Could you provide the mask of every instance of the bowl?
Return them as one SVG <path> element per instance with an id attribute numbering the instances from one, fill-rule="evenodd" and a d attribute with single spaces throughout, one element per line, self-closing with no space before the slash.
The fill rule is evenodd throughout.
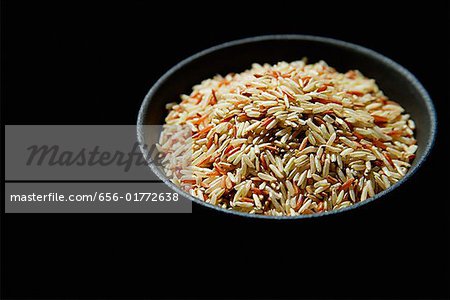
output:
<path id="1" fill-rule="evenodd" d="M 153 86 L 145 97 L 140 110 L 137 123 L 138 140 L 144 155 L 147 157 L 149 151 L 141 145 L 153 145 L 159 140 L 157 135 L 146 132 L 147 125 L 162 125 L 167 114 L 164 104 L 179 100 L 180 94 L 189 94 L 193 85 L 198 83 L 217 74 L 225 75 L 231 72 L 238 73 L 250 68 L 252 63 L 267 63 L 274 64 L 280 61 L 295 61 L 307 56 L 309 62 L 324 60 L 331 66 L 342 72 L 352 69 L 358 69 L 367 77 L 374 78 L 379 86 L 387 96 L 401 104 L 411 116 L 416 124 L 416 136 L 418 148 L 416 156 L 408 173 L 394 185 L 371 198 L 343 209 L 315 214 L 295 216 L 283 216 L 279 217 L 251 214 L 227 210 L 200 200 L 183 191 L 169 180 L 162 169 L 153 163 L 149 163 L 151 170 L 167 185 L 174 191 L 197 204 L 209 207 L 227 213 L 251 218 L 280 219 L 295 219 L 323 217 L 332 214 L 339 214 L 349 210 L 353 210 L 385 196 L 411 178 L 426 160 L 434 143 L 437 124 L 436 115 L 433 103 L 425 89 L 415 77 L 406 69 L 390 59 L 372 50 L 350 43 L 329 38 L 301 35 L 270 35 L 243 39 L 222 44 L 208 49 L 193 55 L 177 64 L 163 75 Z"/>

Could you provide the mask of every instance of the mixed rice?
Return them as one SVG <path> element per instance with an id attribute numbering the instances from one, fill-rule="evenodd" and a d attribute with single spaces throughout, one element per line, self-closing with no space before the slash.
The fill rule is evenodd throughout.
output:
<path id="1" fill-rule="evenodd" d="M 191 94 L 181 96 L 182 102 L 168 104 L 169 113 L 157 146 L 167 176 L 184 190 L 203 201 L 228 209 L 244 212 L 277 216 L 286 215 L 291 216 L 317 213 L 344 208 L 369 198 L 391 186 L 405 175 L 417 149 L 414 133 L 415 123 L 399 104 L 387 98 L 372 79 L 364 77 L 359 71 L 351 70 L 343 75 L 322 61 L 308 65 L 304 59 L 290 63 L 282 62 L 275 65 L 266 65 L 253 64 L 251 69 L 239 74 L 229 74 L 224 77 L 218 75 L 195 86 Z"/>

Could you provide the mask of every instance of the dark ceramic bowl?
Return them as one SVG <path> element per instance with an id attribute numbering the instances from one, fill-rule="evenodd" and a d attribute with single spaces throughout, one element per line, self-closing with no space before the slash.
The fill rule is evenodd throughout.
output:
<path id="1" fill-rule="evenodd" d="M 147 135 L 145 125 L 160 125 L 164 123 L 164 119 L 167 114 L 165 107 L 166 103 L 179 100 L 180 94 L 189 94 L 192 86 L 217 74 L 225 75 L 230 72 L 240 72 L 249 68 L 253 62 L 274 64 L 280 61 L 292 61 L 307 57 L 309 62 L 324 60 L 331 66 L 341 72 L 345 72 L 350 69 L 358 69 L 367 77 L 374 78 L 379 86 L 388 97 L 400 103 L 412 117 L 416 124 L 416 139 L 419 147 L 411 168 L 404 178 L 386 190 L 365 201 L 340 210 L 302 216 L 290 217 L 276 217 L 256 215 L 226 210 L 204 202 L 188 194 L 169 181 L 162 170 L 154 164 L 150 163 L 151 170 L 173 190 L 194 202 L 217 210 L 245 217 L 279 219 L 296 219 L 320 217 L 352 210 L 385 196 L 394 189 L 398 188 L 416 172 L 424 162 L 433 145 L 435 137 L 437 124 L 435 111 L 432 101 L 424 88 L 412 74 L 400 65 L 382 55 L 363 47 L 353 44 L 328 38 L 300 35 L 275 35 L 250 38 L 230 42 L 213 47 L 196 54 L 184 60 L 165 73 L 154 85 L 144 99 L 138 116 L 138 139 L 141 144 L 153 145 L 157 140 L 157 135 Z"/>

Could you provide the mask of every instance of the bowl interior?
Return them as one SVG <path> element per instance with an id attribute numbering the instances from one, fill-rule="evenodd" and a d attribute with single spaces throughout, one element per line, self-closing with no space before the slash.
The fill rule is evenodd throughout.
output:
<path id="1" fill-rule="evenodd" d="M 433 140 L 435 128 L 434 110 L 426 92 L 413 76 L 406 70 L 390 60 L 372 51 L 362 47 L 347 43 L 329 39 L 303 36 L 276 36 L 250 39 L 224 44 L 204 51 L 185 60 L 166 73 L 152 88 L 144 101 L 137 125 L 160 125 L 164 123 L 164 119 L 167 114 L 164 104 L 180 100 L 179 96 L 184 93 L 190 93 L 192 86 L 217 74 L 225 75 L 231 72 L 238 73 L 250 68 L 252 63 L 276 63 L 280 61 L 285 61 L 289 62 L 307 57 L 310 63 L 323 60 L 340 72 L 355 69 L 360 71 L 366 76 L 375 79 L 381 90 L 391 99 L 400 103 L 412 117 L 416 124 L 416 139 L 419 147 L 414 161 L 412 170 L 421 162 L 424 155 L 428 152 Z M 145 142 L 149 145 L 156 142 L 157 136 L 151 134 Z"/>

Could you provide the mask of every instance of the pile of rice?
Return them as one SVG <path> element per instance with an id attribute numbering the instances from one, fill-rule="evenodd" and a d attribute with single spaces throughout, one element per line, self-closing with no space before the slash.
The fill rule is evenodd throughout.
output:
<path id="1" fill-rule="evenodd" d="M 415 125 L 399 104 L 387 98 L 372 79 L 364 77 L 359 71 L 351 70 L 343 75 L 322 61 L 308 65 L 304 59 L 290 63 L 282 62 L 275 65 L 266 65 L 253 64 L 251 69 L 239 74 L 230 74 L 205 80 L 201 84 L 194 86 L 191 95 L 181 95 L 182 102 L 168 104 L 169 113 L 157 146 L 167 176 L 184 190 L 204 201 L 224 208 L 243 212 L 276 216 L 310 214 L 341 209 L 365 200 L 386 189 L 403 177 L 407 171 L 417 149 L 414 133 Z"/>

